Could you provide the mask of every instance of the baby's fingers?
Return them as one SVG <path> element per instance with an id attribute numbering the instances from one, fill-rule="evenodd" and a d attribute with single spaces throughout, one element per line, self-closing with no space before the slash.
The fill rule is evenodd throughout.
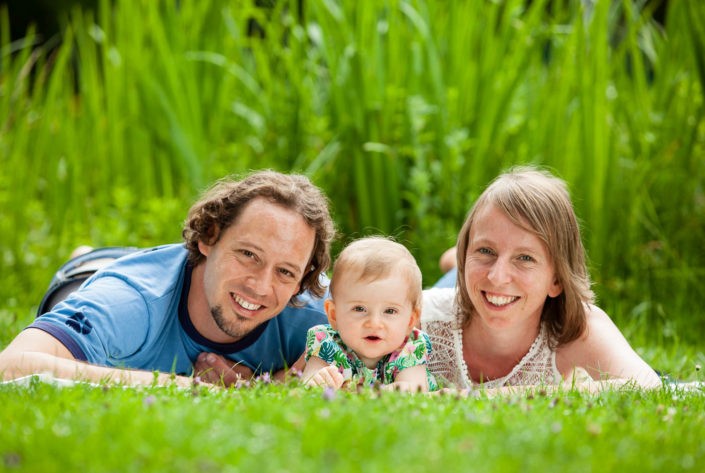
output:
<path id="1" fill-rule="evenodd" d="M 344 381 L 344 376 L 340 373 L 336 367 L 331 365 L 321 370 L 320 372 L 326 380 L 326 385 L 334 388 L 339 389 L 342 385 Z"/>

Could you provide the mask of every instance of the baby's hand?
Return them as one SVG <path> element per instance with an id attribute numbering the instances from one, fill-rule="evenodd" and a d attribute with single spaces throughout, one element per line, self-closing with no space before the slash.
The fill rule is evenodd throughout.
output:
<path id="1" fill-rule="evenodd" d="M 344 381 L 344 377 L 335 366 L 329 365 L 319 370 L 315 374 L 305 381 L 305 384 L 311 386 L 319 386 L 323 387 L 328 386 L 338 390 L 343 385 Z"/>

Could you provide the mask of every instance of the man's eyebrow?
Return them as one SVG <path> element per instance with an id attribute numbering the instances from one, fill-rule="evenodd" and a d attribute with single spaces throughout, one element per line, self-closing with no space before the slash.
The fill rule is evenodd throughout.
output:
<path id="1" fill-rule="evenodd" d="M 306 267 L 306 262 L 303 267 L 300 267 L 293 263 L 291 262 L 285 261 L 281 263 L 281 265 L 287 267 L 287 268 L 293 270 L 291 271 L 297 274 L 297 275 L 304 272 Z"/>
<path id="2" fill-rule="evenodd" d="M 240 246 L 245 248 L 249 250 L 253 250 L 257 252 L 264 252 L 263 248 L 252 242 L 243 240 L 235 240 L 232 245 L 233 249 L 233 250 L 237 250 Z"/>
<path id="3" fill-rule="evenodd" d="M 259 253 L 265 253 L 264 249 L 255 243 L 247 241 L 238 241 L 235 243 L 248 249 L 253 250 Z M 292 262 L 286 261 L 277 264 L 280 266 L 284 266 L 296 273 L 303 273 L 306 266 L 305 263 L 303 268 L 298 266 Z"/>

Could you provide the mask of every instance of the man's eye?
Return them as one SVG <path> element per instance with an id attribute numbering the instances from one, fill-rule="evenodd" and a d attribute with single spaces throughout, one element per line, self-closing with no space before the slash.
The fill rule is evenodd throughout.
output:
<path id="1" fill-rule="evenodd" d="M 241 250 L 241 254 L 249 258 L 253 258 L 255 255 L 252 251 L 248 250 Z"/>
<path id="2" fill-rule="evenodd" d="M 282 275 L 288 278 L 295 278 L 294 273 L 287 269 L 282 268 L 282 269 L 279 270 Z"/>

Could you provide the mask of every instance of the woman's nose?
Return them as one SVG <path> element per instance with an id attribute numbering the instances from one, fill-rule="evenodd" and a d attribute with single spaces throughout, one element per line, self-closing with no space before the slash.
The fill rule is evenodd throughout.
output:
<path id="1" fill-rule="evenodd" d="M 497 285 L 501 285 L 506 283 L 511 280 L 511 269 L 508 261 L 498 258 L 492 265 L 488 273 L 488 278 L 493 284 Z"/>

